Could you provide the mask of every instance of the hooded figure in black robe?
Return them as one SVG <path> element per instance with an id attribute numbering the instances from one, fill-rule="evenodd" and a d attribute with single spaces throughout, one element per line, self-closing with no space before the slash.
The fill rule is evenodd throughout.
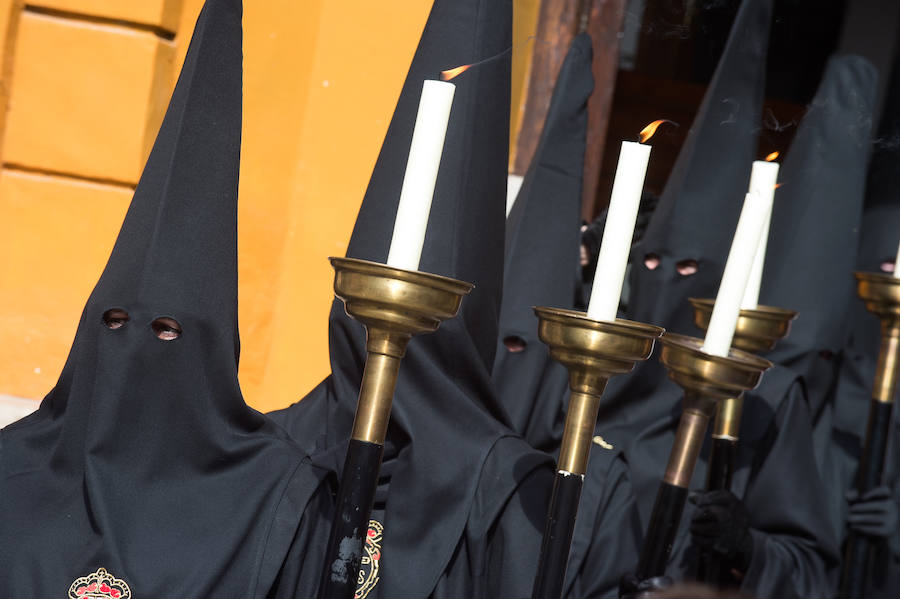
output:
<path id="1" fill-rule="evenodd" d="M 237 269 L 237 201 L 242 101 L 241 3 L 236 0 L 209 0 L 202 12 L 174 95 L 106 268 L 86 304 L 68 360 L 57 383 L 36 412 L 0 431 L 0 582 L 6 596 L 53 597 L 133 597 L 178 597 L 257 598 L 314 596 L 328 533 L 332 492 L 325 470 L 313 467 L 305 453 L 274 423 L 245 404 L 238 384 Z"/>
<path id="2" fill-rule="evenodd" d="M 745 0 L 739 11 L 718 67 L 643 239 L 635 249 L 627 318 L 665 327 L 670 332 L 703 336 L 694 326 L 688 297 L 715 298 L 748 185 L 762 110 L 765 60 L 772 2 Z M 668 572 L 674 579 L 693 577 L 699 548 L 713 548 L 737 574 L 733 582 L 761 597 L 823 597 L 831 589 L 825 573 L 836 561 L 835 542 L 828 533 L 825 512 L 820 504 L 823 491 L 813 455 L 809 412 L 800 382 L 787 370 L 776 368 L 764 374 L 762 385 L 745 400 L 738 461 L 731 492 L 699 493 L 686 510 L 675 543 Z M 624 449 L 643 522 L 647 523 L 672 445 L 681 411 L 682 389 L 666 378 L 666 371 L 656 358 L 637 365 L 632 373 L 611 379 L 601 404 L 597 431 L 610 443 Z M 690 487 L 703 489 L 708 455 L 703 451 Z"/>
<path id="3" fill-rule="evenodd" d="M 367 598 L 522 597 L 530 594 L 540 548 L 541 534 L 553 476 L 552 458 L 534 450 L 503 423 L 508 420 L 493 388 L 490 375 L 496 349 L 503 267 L 510 91 L 511 4 L 510 0 L 435 0 L 411 66 L 354 228 L 347 256 L 383 262 L 387 256 L 423 79 L 436 78 L 442 70 L 495 57 L 459 75 L 427 232 L 419 270 L 475 283 L 475 289 L 463 301 L 459 316 L 441 324 L 437 332 L 413 338 L 400 368 L 373 515 L 372 530 L 383 530 L 375 586 L 365 582 L 359 593 Z M 365 361 L 365 330 L 345 314 L 341 302 L 335 302 L 330 317 L 331 375 L 299 403 L 272 415 L 301 441 L 318 432 L 317 460 L 338 472 L 342 467 Z M 367 582 L 375 579 L 371 568 L 361 576 Z"/>
<path id="4" fill-rule="evenodd" d="M 829 61 L 822 84 L 799 129 L 778 178 L 784 184 L 776 195 L 760 297 L 761 304 L 785 307 L 799 312 L 789 335 L 767 354 L 767 358 L 797 374 L 801 379 L 812 414 L 816 455 L 825 484 L 830 489 L 835 471 L 828 456 L 833 420 L 833 396 L 843 350 L 847 342 L 852 320 L 847 317 L 856 302 L 854 271 L 860 223 L 870 152 L 872 110 L 876 89 L 876 69 L 863 58 L 851 55 L 834 57 Z M 843 493 L 829 493 L 830 503 L 844 504 Z"/>
<path id="5" fill-rule="evenodd" d="M 875 541 L 876 547 L 868 596 L 875 598 L 895 597 L 900 585 L 900 528 L 898 522 L 900 495 L 900 419 L 895 405 L 889 441 L 883 484 L 860 498 L 855 489 L 855 479 L 863 445 L 881 338 L 880 319 L 866 310 L 853 287 L 847 311 L 840 317 L 849 327 L 849 338 L 841 356 L 840 371 L 833 395 L 833 403 L 828 404 L 831 428 L 830 443 L 824 452 L 832 520 L 837 535 L 843 541 L 850 530 L 867 535 Z M 861 225 L 856 270 L 875 273 L 889 272 L 895 261 L 900 233 L 900 147 L 900 62 L 896 62 L 894 68 L 879 134 L 868 175 L 865 206 Z"/>
<path id="6" fill-rule="evenodd" d="M 591 38 L 585 33 L 574 38 L 557 80 L 541 139 L 507 223 L 507 245 L 503 300 L 500 315 L 500 339 L 492 375 L 501 401 L 515 428 L 533 446 L 551 453 L 557 453 L 562 436 L 568 390 L 568 371 L 550 357 L 548 349 L 539 339 L 533 305 L 575 309 L 578 271 L 581 195 L 587 122 L 587 101 L 593 89 Z M 617 597 L 619 578 L 635 564 L 641 531 L 625 463 L 618 450 L 595 443 L 592 447 L 587 476 L 593 480 L 582 495 L 564 593 L 565 597 Z"/>

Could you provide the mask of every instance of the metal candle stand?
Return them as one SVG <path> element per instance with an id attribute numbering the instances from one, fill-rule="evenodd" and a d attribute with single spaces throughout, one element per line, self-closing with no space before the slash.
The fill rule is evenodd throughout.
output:
<path id="1" fill-rule="evenodd" d="M 735 466 L 744 396 L 740 395 L 720 400 L 717 406 L 716 416 L 711 435 L 712 441 L 707 473 L 706 490 L 731 489 Z M 773 349 L 777 342 L 788 335 L 792 321 L 798 315 L 795 311 L 759 305 L 756 309 L 741 309 L 736 326 L 732 346 L 738 349 L 753 353 L 764 352 Z M 723 569 L 719 560 L 712 553 L 704 552 L 699 557 L 698 580 L 713 584 L 720 582 L 723 577 Z M 715 300 L 690 298 L 694 311 L 694 324 L 703 331 L 707 330 Z"/>
<path id="2" fill-rule="evenodd" d="M 654 343 L 664 332 L 662 328 L 625 320 L 610 322 L 591 320 L 585 313 L 561 309 L 539 307 L 534 309 L 539 319 L 539 337 L 550 349 L 550 356 L 564 365 L 569 370 L 570 398 L 555 479 L 543 537 L 539 564 L 531 599 L 559 599 L 562 595 L 572 537 L 602 393 L 610 376 L 630 372 L 635 362 L 645 360 L 652 354 Z"/>
<path id="3" fill-rule="evenodd" d="M 867 309 L 881 319 L 881 343 L 872 394 L 865 441 L 857 472 L 856 489 L 860 497 L 881 484 L 892 416 L 892 411 L 900 368 L 900 279 L 887 275 L 872 273 L 854 273 L 858 283 L 857 293 L 864 301 Z M 861 599 L 866 596 L 873 543 L 866 537 L 851 533 L 847 540 L 840 592 L 841 599 Z"/>
<path id="4" fill-rule="evenodd" d="M 330 258 L 335 273 L 334 292 L 344 302 L 346 314 L 365 325 L 367 358 L 359 393 L 357 408 L 338 493 L 336 510 L 331 529 L 319 595 L 319 599 L 352 599 L 355 593 L 364 544 L 374 499 L 392 402 L 401 360 L 412 335 L 436 331 L 442 321 L 456 316 L 463 297 L 473 289 L 471 284 L 432 274 L 403 270 L 372 262 L 348 258 Z"/>
<path id="5" fill-rule="evenodd" d="M 738 396 L 744 391 L 756 387 L 763 372 L 773 365 L 768 361 L 743 351 L 732 349 L 728 357 L 713 356 L 702 351 L 703 339 L 667 333 L 661 339 L 661 362 L 669 369 L 669 377 L 684 390 L 683 410 L 666 470 L 657 495 L 640 555 L 636 575 L 641 580 L 662 576 L 666 568 L 687 498 L 689 485 L 709 421 L 719 400 Z"/>

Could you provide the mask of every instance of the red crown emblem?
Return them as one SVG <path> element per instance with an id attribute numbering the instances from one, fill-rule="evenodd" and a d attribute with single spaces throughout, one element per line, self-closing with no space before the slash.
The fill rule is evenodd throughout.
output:
<path id="1" fill-rule="evenodd" d="M 101 567 L 95 572 L 87 576 L 77 579 L 70 587 L 68 593 L 68 599 L 131 599 L 132 595 L 129 586 L 125 581 L 116 578 Z"/>

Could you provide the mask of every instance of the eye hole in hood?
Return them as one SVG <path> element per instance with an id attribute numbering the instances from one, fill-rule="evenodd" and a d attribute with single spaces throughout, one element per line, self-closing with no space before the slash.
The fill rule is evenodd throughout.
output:
<path id="1" fill-rule="evenodd" d="M 683 276 L 690 276 L 697 273 L 699 269 L 699 265 L 697 260 L 691 259 L 686 259 L 680 261 L 676 263 L 676 269 L 679 274 Z"/>
<path id="2" fill-rule="evenodd" d="M 112 308 L 103 313 L 102 319 L 105 326 L 113 331 L 124 327 L 130 319 L 128 312 L 120 308 Z"/>
<path id="3" fill-rule="evenodd" d="M 150 327 L 157 338 L 164 341 L 172 341 L 178 339 L 182 333 L 182 329 L 179 323 L 174 319 L 170 317 L 159 317 L 152 321 Z"/>
<path id="4" fill-rule="evenodd" d="M 525 350 L 527 346 L 527 342 L 520 337 L 515 335 L 504 337 L 503 342 L 507 349 L 511 353 L 517 353 L 521 352 Z"/>

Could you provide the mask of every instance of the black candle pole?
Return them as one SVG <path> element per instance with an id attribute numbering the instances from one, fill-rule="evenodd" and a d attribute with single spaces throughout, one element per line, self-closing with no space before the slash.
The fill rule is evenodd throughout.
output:
<path id="1" fill-rule="evenodd" d="M 872 273 L 855 273 L 858 283 L 858 295 L 866 302 L 866 308 L 881 318 L 881 342 L 868 418 L 865 440 L 856 478 L 856 488 L 859 498 L 882 483 L 883 473 L 891 423 L 893 405 L 900 373 L 900 279 L 892 276 Z M 851 532 L 847 540 L 839 595 L 841 599 L 862 599 L 867 596 L 870 563 L 873 546 L 871 540 L 864 536 Z"/>

